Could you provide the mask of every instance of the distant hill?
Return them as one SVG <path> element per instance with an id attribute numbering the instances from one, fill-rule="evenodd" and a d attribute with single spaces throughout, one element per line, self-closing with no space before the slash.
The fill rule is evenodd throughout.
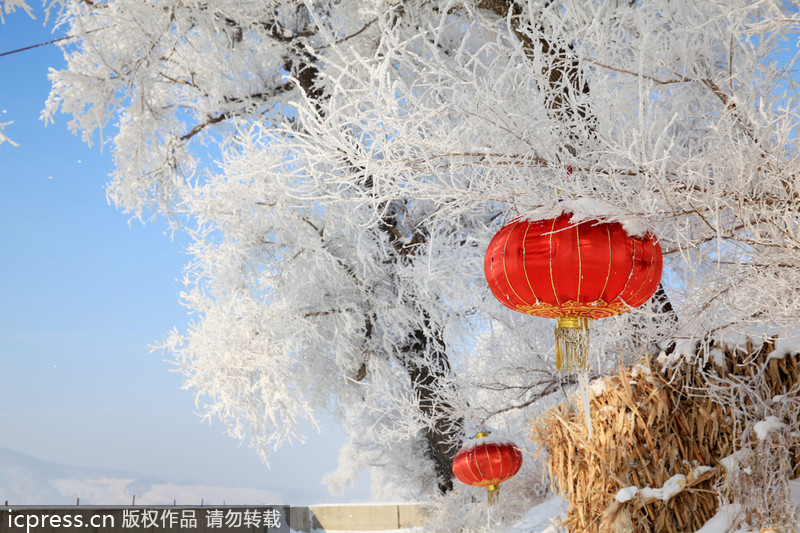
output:
<path id="1" fill-rule="evenodd" d="M 11 505 L 74 505 L 80 497 L 81 505 L 130 505 L 135 494 L 136 505 L 172 504 L 199 505 L 202 501 L 206 504 L 286 504 L 286 497 L 275 491 L 260 489 L 224 487 L 175 483 L 160 479 L 143 477 L 133 473 L 115 470 L 73 467 L 41 460 L 20 452 L 0 448 L 0 506 L 7 501 Z"/>

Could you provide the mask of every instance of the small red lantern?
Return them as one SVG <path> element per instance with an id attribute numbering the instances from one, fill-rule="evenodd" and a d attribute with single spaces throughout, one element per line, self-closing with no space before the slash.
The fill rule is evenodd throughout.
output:
<path id="1" fill-rule="evenodd" d="M 629 236 L 620 223 L 592 220 L 572 224 L 570 212 L 552 219 L 533 221 L 516 220 L 500 229 L 489 244 L 485 257 L 485 275 L 492 293 L 504 305 L 516 311 L 542 317 L 559 319 L 556 331 L 556 365 L 558 370 L 588 369 L 588 330 L 591 320 L 624 313 L 647 302 L 659 287 L 662 269 L 662 251 L 655 236 L 648 234 L 641 238 Z"/>
<path id="2" fill-rule="evenodd" d="M 475 486 L 487 486 L 488 500 L 490 505 L 497 503 L 500 483 L 513 477 L 519 470 L 522 464 L 522 454 L 516 445 L 508 441 L 489 439 L 485 439 L 490 433 L 481 430 L 476 436 L 477 441 L 468 442 L 454 457 L 452 469 L 455 476 L 463 483 Z"/>

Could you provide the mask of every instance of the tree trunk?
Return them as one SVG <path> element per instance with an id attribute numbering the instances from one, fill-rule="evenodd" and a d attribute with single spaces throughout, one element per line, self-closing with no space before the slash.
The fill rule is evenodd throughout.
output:
<path id="1" fill-rule="evenodd" d="M 418 407 L 429 424 L 424 433 L 430 456 L 434 462 L 440 492 L 445 493 L 453 488 L 452 461 L 459 448 L 463 434 L 463 418 L 454 418 L 452 407 L 443 396 L 448 387 L 446 381 L 451 371 L 440 329 L 436 334 L 431 334 L 421 329 L 416 329 L 413 333 L 407 345 L 403 348 L 403 363 L 410 377 Z M 426 325 L 429 323 L 426 316 Z"/>
<path id="2" fill-rule="evenodd" d="M 442 394 L 446 389 L 451 367 L 440 327 L 432 324 L 427 313 L 423 318 L 424 327 L 410 332 L 408 342 L 401 349 L 401 361 L 410 378 L 418 409 L 429 424 L 424 434 L 429 456 L 434 462 L 439 492 L 445 493 L 453 488 L 452 461 L 463 438 L 463 418 L 453 418 L 453 410 Z M 398 263 L 412 260 L 421 244 L 427 241 L 428 236 L 424 227 L 416 228 L 412 237 L 407 240 L 402 239 L 399 229 L 406 213 L 402 205 L 396 205 L 391 209 L 387 209 L 377 225 L 377 230 L 385 234 L 393 251 L 391 255 L 392 261 Z M 303 92 L 313 100 L 318 112 L 325 113 L 321 103 L 324 94 L 317 85 L 318 69 L 311 55 L 305 54 L 299 63 L 286 62 L 287 71 L 295 73 Z M 354 377 L 358 382 L 366 378 L 368 366 L 366 360 Z M 373 333 L 372 320 L 367 319 L 367 337 Z M 372 188 L 372 177 L 367 175 L 363 187 Z M 353 167 L 355 172 L 363 173 L 365 169 Z"/>

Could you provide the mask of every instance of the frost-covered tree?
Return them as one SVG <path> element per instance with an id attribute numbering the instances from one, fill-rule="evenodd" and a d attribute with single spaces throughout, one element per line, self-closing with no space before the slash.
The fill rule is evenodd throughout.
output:
<path id="1" fill-rule="evenodd" d="M 559 387 L 546 361 L 551 324 L 541 319 L 511 316 L 489 294 L 482 277 L 483 252 L 494 231 L 514 216 L 544 218 L 567 208 L 579 219 L 620 220 L 632 232 L 655 231 L 666 254 L 664 284 L 650 306 L 603 323 L 595 333 L 595 367 L 613 355 L 711 336 L 785 334 L 797 325 L 800 306 L 800 167 L 797 147 L 798 89 L 794 76 L 800 20 L 797 3 L 783 0 L 709 2 L 693 0 L 529 0 L 395 1 L 329 0 L 76 0 L 64 3 L 61 22 L 79 40 L 66 46 L 67 69 L 51 73 L 53 87 L 45 115 L 71 114 L 70 128 L 111 150 L 116 164 L 107 195 L 134 216 L 162 215 L 191 234 L 193 261 L 187 266 L 185 302 L 198 318 L 186 331 L 175 331 L 166 342 L 209 415 L 224 419 L 233 435 L 252 440 L 261 451 L 299 436 L 297 426 L 327 408 L 340 415 L 351 436 L 337 480 L 344 483 L 357 468 L 375 467 L 383 484 L 416 493 L 431 487 L 452 488 L 450 462 L 466 429 L 529 406 Z"/>
<path id="2" fill-rule="evenodd" d="M 4 24 L 6 21 L 6 15 L 13 13 L 18 9 L 25 12 L 32 17 L 32 10 L 25 0 L 2 0 L 0 3 L 0 24 Z"/>

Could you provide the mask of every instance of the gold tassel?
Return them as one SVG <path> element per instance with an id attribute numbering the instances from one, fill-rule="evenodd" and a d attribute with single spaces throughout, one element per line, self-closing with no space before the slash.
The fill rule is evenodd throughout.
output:
<path id="1" fill-rule="evenodd" d="M 489 506 L 496 505 L 499 501 L 499 484 L 494 484 L 496 485 L 491 485 L 487 486 L 488 502 Z"/>
<path id="2" fill-rule="evenodd" d="M 557 326 L 555 332 L 556 367 L 558 371 L 572 372 L 577 371 L 589 371 L 589 331 L 590 319 L 576 316 L 563 316 L 558 318 Z"/>

